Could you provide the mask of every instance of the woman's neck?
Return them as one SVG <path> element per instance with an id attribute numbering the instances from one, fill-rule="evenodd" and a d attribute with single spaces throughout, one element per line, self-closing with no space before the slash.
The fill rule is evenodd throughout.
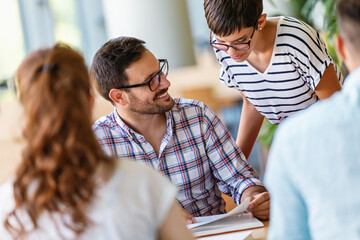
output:
<path id="1" fill-rule="evenodd" d="M 274 18 L 272 19 L 267 21 L 265 26 L 264 26 L 262 30 L 259 31 L 259 34 L 255 48 L 253 50 L 254 53 L 259 54 L 263 54 L 271 51 L 271 53 L 274 46 L 277 30 L 277 26 L 279 18 Z"/>

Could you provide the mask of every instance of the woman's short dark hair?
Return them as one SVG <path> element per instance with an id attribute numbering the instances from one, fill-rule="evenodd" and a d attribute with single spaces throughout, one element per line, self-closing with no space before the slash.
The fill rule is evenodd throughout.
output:
<path id="1" fill-rule="evenodd" d="M 221 36 L 227 36 L 231 34 L 237 30 L 239 31 L 243 28 L 251 27 L 256 26 L 256 24 L 263 11 L 263 4 L 262 0 L 204 0 L 204 5 L 205 15 L 207 22 L 208 26 L 214 34 Z"/>

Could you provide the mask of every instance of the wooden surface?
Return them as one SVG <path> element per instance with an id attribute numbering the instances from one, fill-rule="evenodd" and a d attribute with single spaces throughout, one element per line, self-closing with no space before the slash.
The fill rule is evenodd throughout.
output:
<path id="1" fill-rule="evenodd" d="M 247 240 L 266 240 L 267 238 L 269 223 L 269 221 L 262 221 L 264 225 L 264 227 L 256 229 L 253 230 L 252 234 L 248 235 L 250 236 L 245 239 Z"/>

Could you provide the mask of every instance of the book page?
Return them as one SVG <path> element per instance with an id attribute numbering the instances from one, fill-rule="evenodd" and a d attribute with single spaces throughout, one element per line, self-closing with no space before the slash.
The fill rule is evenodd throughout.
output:
<path id="1" fill-rule="evenodd" d="M 252 229 L 265 226 L 264 224 L 253 216 L 250 212 L 245 214 L 240 214 L 231 216 L 212 222 L 208 224 L 191 229 L 195 237 L 206 236 L 217 234 L 223 235 L 224 233 L 243 230 Z"/>
<path id="2" fill-rule="evenodd" d="M 198 221 L 197 222 L 192 224 L 188 224 L 187 227 L 189 229 L 195 228 L 203 225 L 211 223 L 230 216 L 244 212 L 247 209 L 250 202 L 250 198 L 246 198 L 242 203 L 233 209 L 229 212 L 225 214 L 214 215 L 210 216 L 196 217 L 194 218 Z"/>

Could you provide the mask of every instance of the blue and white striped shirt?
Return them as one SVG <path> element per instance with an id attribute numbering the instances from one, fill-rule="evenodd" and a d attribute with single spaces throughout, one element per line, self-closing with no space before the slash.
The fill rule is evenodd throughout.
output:
<path id="1" fill-rule="evenodd" d="M 123 122 L 115 110 L 110 114 L 99 119 L 93 125 L 94 131 L 101 145 L 107 154 L 116 156 L 120 158 L 129 158 L 141 163 L 146 163 L 161 172 L 178 188 L 178 201 L 188 212 L 196 216 L 219 214 L 225 212 L 225 205 L 221 196 L 221 192 L 231 196 L 234 202 L 239 203 L 242 192 L 250 186 L 263 184 L 256 177 L 257 173 L 248 163 L 226 128 L 219 119 L 209 108 L 199 101 L 179 98 L 174 98 L 175 103 L 172 109 L 166 113 L 167 125 L 167 131 L 162 141 L 158 155 L 142 135 L 134 131 Z"/>
<path id="2" fill-rule="evenodd" d="M 276 39 L 274 45 L 273 53 L 268 67 L 264 73 L 259 72 L 246 61 L 239 63 L 230 58 L 226 52 L 217 50 L 215 52 L 218 60 L 221 66 L 220 77 L 221 82 L 230 88 L 234 88 L 241 91 L 244 95 L 255 107 L 262 115 L 268 118 L 271 123 L 276 124 L 280 123 L 283 119 L 292 114 L 309 106 L 318 100 L 315 89 L 327 67 L 332 63 L 337 71 L 338 71 L 327 50 L 324 42 L 317 31 L 305 23 L 294 18 L 288 17 L 280 17 L 277 27 Z M 342 77 L 340 73 L 338 74 L 340 83 L 342 84 Z"/>

